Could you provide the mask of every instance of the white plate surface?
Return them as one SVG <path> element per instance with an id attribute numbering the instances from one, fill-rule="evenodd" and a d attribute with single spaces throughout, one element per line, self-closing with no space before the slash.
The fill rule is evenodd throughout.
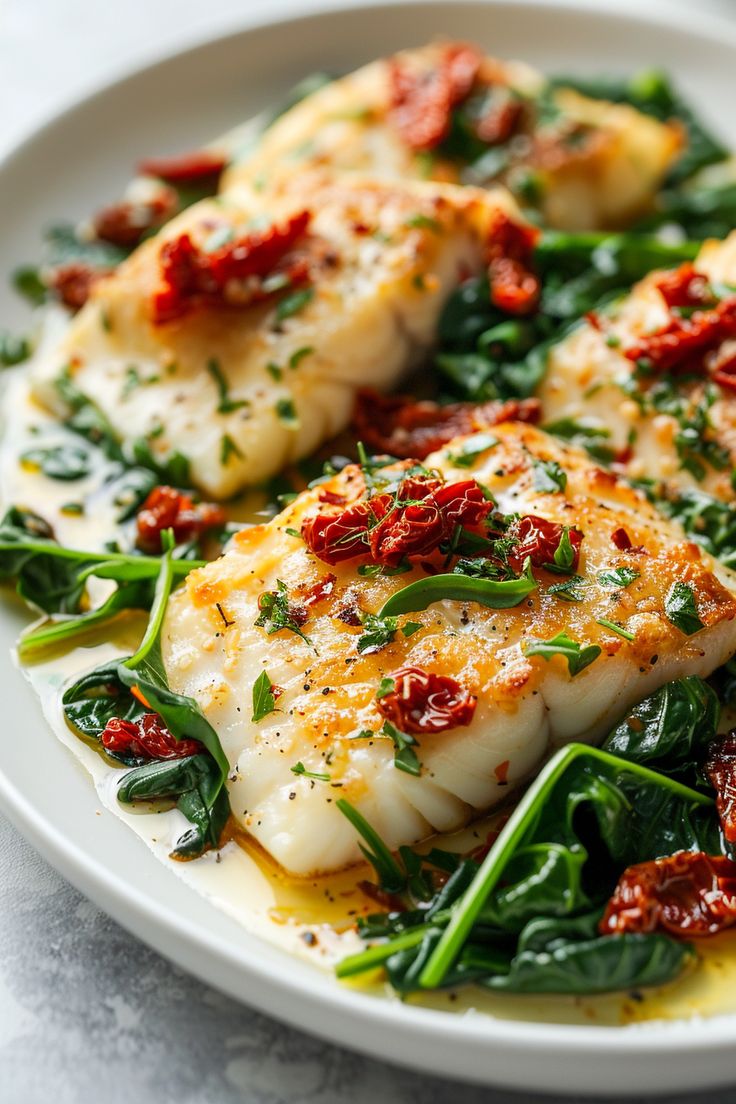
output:
<path id="1" fill-rule="evenodd" d="M 456 1016 L 363 996 L 250 935 L 166 870 L 122 822 L 100 808 L 92 783 L 79 763 L 45 726 L 34 695 L 7 656 L 25 619 L 23 611 L 3 599 L 0 627 L 0 696 L 4 718 L 0 740 L 0 802 L 20 830 L 73 883 L 132 932 L 182 966 L 235 997 L 303 1029 L 385 1059 L 460 1078 L 550 1091 L 602 1093 L 682 1090 L 736 1081 L 736 1017 L 621 1029 L 508 1022 L 474 1015 Z M 736 70 L 736 29 L 692 13 L 647 16 L 619 3 L 522 3 L 421 2 L 328 11 L 277 24 L 235 31 L 126 76 L 53 119 L 13 153 L 0 168 L 0 274 L 37 255 L 39 228 L 56 220 L 80 217 L 117 195 L 139 156 L 193 147 L 272 103 L 300 77 L 316 69 L 338 72 L 437 34 L 477 40 L 499 56 L 518 56 L 551 72 L 626 72 L 653 65 L 666 66 L 712 124 L 736 146 L 736 120 L 733 114 L 733 75 Z M 23 326 L 23 309 L 4 283 L 0 290 L 0 319 L 5 326 Z"/>

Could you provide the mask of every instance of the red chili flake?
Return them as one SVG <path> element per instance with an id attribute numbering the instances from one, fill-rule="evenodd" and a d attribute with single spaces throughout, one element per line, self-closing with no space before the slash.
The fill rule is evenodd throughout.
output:
<path id="1" fill-rule="evenodd" d="M 310 213 L 306 210 L 292 216 L 284 222 L 244 236 L 208 252 L 196 245 L 186 233 L 163 244 L 160 255 L 162 286 L 152 297 L 152 318 L 155 324 L 162 324 L 183 316 L 198 306 L 245 306 L 268 297 L 285 286 L 296 286 L 309 278 L 309 267 L 305 258 L 294 255 L 292 251 L 310 223 Z M 271 290 L 265 279 L 271 275 L 284 278 Z"/>
<path id="2" fill-rule="evenodd" d="M 506 759 L 497 765 L 494 770 L 494 774 L 497 782 L 500 786 L 508 784 L 508 773 L 510 765 L 510 760 Z"/>
<path id="3" fill-rule="evenodd" d="M 101 741 L 106 750 L 137 758 L 164 760 L 176 759 L 196 754 L 203 750 L 202 745 L 199 741 L 190 739 L 176 740 L 157 713 L 145 713 L 134 722 L 116 718 L 110 719 L 101 735 Z"/>
<path id="4" fill-rule="evenodd" d="M 144 159 L 137 164 L 138 174 L 160 178 L 172 184 L 181 184 L 190 183 L 205 184 L 212 183 L 215 191 L 220 176 L 229 161 L 224 154 L 205 150 L 199 150 L 173 156 Z"/>
<path id="5" fill-rule="evenodd" d="M 178 543 L 200 536 L 206 531 L 224 524 L 227 519 L 226 513 L 222 507 L 208 502 L 195 503 L 190 496 L 166 485 L 160 485 L 151 491 L 137 514 L 137 545 L 146 552 L 159 553 L 161 549 L 161 533 L 165 530 L 171 528 Z"/>
<path id="6" fill-rule="evenodd" d="M 481 53 L 474 47 L 460 43 L 446 45 L 435 68 L 424 71 L 418 70 L 398 57 L 389 61 L 390 99 L 390 117 L 405 144 L 415 151 L 433 150 L 448 136 L 452 110 L 467 98 L 476 79 L 483 59 Z"/>
<path id="7" fill-rule="evenodd" d="M 664 327 L 655 333 L 642 338 L 639 343 L 625 350 L 626 357 L 634 362 L 645 361 L 651 370 L 663 372 L 677 372 L 703 375 L 708 373 L 707 356 L 716 352 L 725 340 L 736 337 L 736 296 L 723 300 L 711 309 L 696 309 L 689 318 L 674 314 Z"/>
<path id="8" fill-rule="evenodd" d="M 687 938 L 712 935 L 736 923 L 736 863 L 722 856 L 710 856 L 702 852 L 681 851 L 671 856 L 630 866 L 621 876 L 598 928 L 603 934 L 648 933 L 660 930 L 677 937 Z"/>
<path id="9" fill-rule="evenodd" d="M 622 551 L 628 550 L 632 548 L 632 542 L 625 528 L 619 527 L 611 533 L 611 541 L 616 548 Z"/>
<path id="10" fill-rule="evenodd" d="M 64 305 L 74 311 L 80 310 L 86 303 L 95 284 L 114 270 L 107 268 L 97 268 L 82 262 L 70 262 L 54 269 L 49 280 L 50 286 L 56 291 Z"/>
<path id="11" fill-rule="evenodd" d="M 415 458 L 421 460 L 453 439 L 507 421 L 539 422 L 541 415 L 541 405 L 538 399 L 512 400 L 505 402 L 493 401 L 481 404 L 461 403 L 442 405 L 429 400 L 417 401 L 409 395 L 384 396 L 374 391 L 366 390 L 359 393 L 354 414 L 354 424 L 358 438 L 375 453 L 384 453 L 401 458 Z"/>
<path id="12" fill-rule="evenodd" d="M 478 700 L 451 677 L 429 673 L 418 667 L 405 667 L 390 674 L 394 682 L 394 689 L 376 701 L 377 706 L 382 715 L 403 732 L 414 734 L 441 732 L 456 727 L 469 725 L 473 718 Z"/>
<path id="13" fill-rule="evenodd" d="M 332 594 L 336 580 L 336 576 L 332 573 L 328 573 L 312 586 L 299 594 L 300 601 L 304 607 L 309 608 L 319 603 Z"/>
<path id="14" fill-rule="evenodd" d="M 515 222 L 504 213 L 500 211 L 495 214 L 489 233 L 488 256 L 488 270 L 492 303 L 505 312 L 517 315 L 528 314 L 537 308 L 540 291 L 540 281 L 533 271 L 533 253 L 540 233 L 537 228 Z"/>
<path id="15" fill-rule="evenodd" d="M 527 557 L 534 567 L 543 567 L 554 562 L 554 556 L 559 546 L 565 530 L 565 526 L 534 515 L 526 515 L 515 523 L 509 531 L 509 536 L 516 538 L 517 542 L 509 556 L 509 562 L 518 572 L 522 567 Z M 573 560 L 568 569 L 572 573 L 577 570 L 583 534 L 577 528 L 568 528 L 567 532 L 573 552 Z"/>
<path id="16" fill-rule="evenodd" d="M 392 567 L 398 566 L 406 557 L 421 558 L 434 552 L 442 542 L 451 538 L 458 524 L 470 529 L 479 527 L 493 508 L 493 503 L 486 499 L 481 487 L 473 479 L 445 485 L 433 477 L 413 476 L 404 479 L 395 494 L 384 493 L 354 504 L 337 514 L 327 513 L 316 514 L 306 519 L 302 526 L 302 536 L 309 549 L 323 561 L 330 564 L 361 557 L 370 562 Z"/>
<path id="17" fill-rule="evenodd" d="M 143 202 L 130 202 L 126 201 L 110 205 L 99 211 L 93 218 L 93 227 L 96 238 L 127 249 L 137 246 L 146 234 L 159 227 L 173 215 L 179 205 L 176 193 L 173 189 L 162 187 L 154 197 Z"/>
<path id="18" fill-rule="evenodd" d="M 673 271 L 665 272 L 655 282 L 655 286 L 661 294 L 669 308 L 677 307 L 684 308 L 714 304 L 715 299 L 707 277 L 696 271 L 692 263 L 686 262 Z"/>
<path id="19" fill-rule="evenodd" d="M 736 843 L 736 728 L 710 746 L 708 758 L 704 765 L 704 771 L 716 792 L 716 806 L 725 838 L 730 843 Z"/>

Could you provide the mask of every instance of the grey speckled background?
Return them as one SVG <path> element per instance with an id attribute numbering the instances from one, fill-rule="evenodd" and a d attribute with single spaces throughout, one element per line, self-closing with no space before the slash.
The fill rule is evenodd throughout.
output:
<path id="1" fill-rule="evenodd" d="M 326 1104 L 444 1104 L 533 1104 L 540 1097 L 465 1087 L 403 1071 L 325 1045 L 244 1008 L 183 973 L 122 930 L 49 868 L 0 816 L 0 1104 L 122 1104 L 149 1099 L 157 1104 Z M 151 53 L 152 45 L 213 28 L 240 12 L 275 11 L 299 5 L 290 0 L 129 0 L 114 5 L 95 0 L 0 0 L 0 153 L 59 102 L 94 84 L 109 68 Z M 699 0 L 699 7 L 736 13 L 735 0 Z M 707 1094 L 714 1104 L 736 1101 L 736 1089 Z M 703 1096 L 669 1097 L 670 1104 L 696 1104 Z"/>

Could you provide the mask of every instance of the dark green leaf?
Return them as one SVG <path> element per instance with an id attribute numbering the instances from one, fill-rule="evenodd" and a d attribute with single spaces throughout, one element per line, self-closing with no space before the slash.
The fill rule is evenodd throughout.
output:
<path id="1" fill-rule="evenodd" d="M 704 623 L 699 619 L 694 593 L 690 586 L 682 582 L 675 582 L 670 589 L 665 599 L 665 613 L 669 620 L 686 635 L 692 635 L 703 629 Z"/>
<path id="2" fill-rule="evenodd" d="M 91 472 L 91 457 L 87 450 L 71 445 L 58 445 L 46 447 L 38 447 L 30 449 L 23 453 L 21 457 L 22 462 L 38 467 L 46 475 L 50 478 L 63 481 L 73 481 L 86 477 Z"/>
<path id="3" fill-rule="evenodd" d="M 571 638 L 564 631 L 547 641 L 533 641 L 524 643 L 521 648 L 526 656 L 541 656 L 548 661 L 556 655 L 562 656 L 566 659 L 570 675 L 574 677 L 593 662 L 601 653 L 601 647 L 593 644 L 584 646 Z"/>
<path id="4" fill-rule="evenodd" d="M 253 710 L 251 721 L 257 723 L 276 709 L 276 700 L 273 690 L 273 685 L 265 669 L 260 673 L 253 686 L 252 697 L 252 704 Z"/>

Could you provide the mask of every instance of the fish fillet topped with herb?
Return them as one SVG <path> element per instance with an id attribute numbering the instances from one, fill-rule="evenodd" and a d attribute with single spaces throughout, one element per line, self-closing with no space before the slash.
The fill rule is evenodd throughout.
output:
<path id="1" fill-rule="evenodd" d="M 706 242 L 696 259 L 675 269 L 652 272 L 636 285 L 630 295 L 589 315 L 566 339 L 550 348 L 545 376 L 539 390 L 544 419 L 551 430 L 588 447 L 592 453 L 612 463 L 630 478 L 663 485 L 669 497 L 701 491 L 727 503 L 735 500 L 733 473 L 736 466 L 736 294 L 736 233 L 722 243 Z"/>
<path id="2" fill-rule="evenodd" d="M 276 195 L 207 200 L 185 212 L 143 245 L 109 278 L 100 280 L 58 348 L 45 357 L 35 374 L 35 394 L 63 417 L 91 403 L 132 458 L 165 470 L 173 465 L 206 494 L 224 498 L 279 471 L 287 463 L 308 454 L 347 425 L 359 386 L 391 387 L 431 347 L 441 306 L 462 274 L 483 270 L 497 219 L 514 206 L 505 194 L 429 183 L 368 183 L 302 178 Z"/>
<path id="3" fill-rule="evenodd" d="M 508 185 L 523 204 L 538 208 L 548 225 L 577 229 L 608 228 L 626 224 L 651 206 L 654 194 L 682 146 L 681 130 L 676 124 L 659 121 L 629 105 L 586 97 L 562 82 L 550 82 L 525 64 L 487 58 L 477 47 L 459 43 L 439 43 L 373 63 L 310 94 L 280 117 L 224 177 L 225 189 L 244 181 L 266 190 L 283 177 L 315 166 L 403 179 L 428 178 L 478 184 L 500 181 Z"/>
<path id="4" fill-rule="evenodd" d="M 687 540 L 677 525 L 661 518 L 639 493 L 534 427 L 508 423 L 462 438 L 419 463 L 352 465 L 306 492 L 270 523 L 243 531 L 220 560 L 191 574 L 170 603 L 161 644 L 171 689 L 194 698 L 217 732 L 231 766 L 229 786 L 232 813 L 278 862 L 297 875 L 337 869 L 359 858 L 355 833 L 334 806 L 345 796 L 393 847 L 456 827 L 495 803 L 535 771 L 552 748 L 570 740 L 598 740 L 633 702 L 682 673 L 708 674 L 736 648 L 736 578 Z"/>

